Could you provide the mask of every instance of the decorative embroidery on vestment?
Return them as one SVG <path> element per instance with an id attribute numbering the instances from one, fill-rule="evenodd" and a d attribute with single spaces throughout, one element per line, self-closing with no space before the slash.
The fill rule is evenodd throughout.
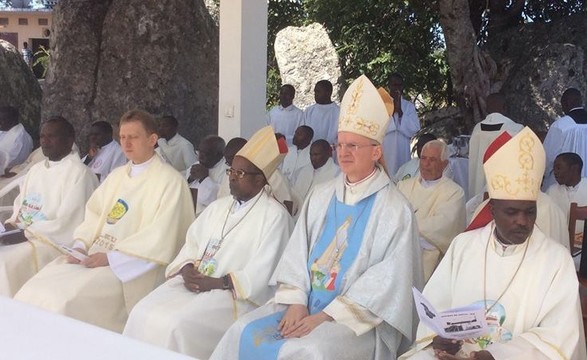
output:
<path id="1" fill-rule="evenodd" d="M 107 223 L 112 225 L 117 223 L 127 212 L 129 207 L 125 201 L 121 199 L 118 199 L 116 203 L 110 211 L 110 212 L 107 217 Z"/>

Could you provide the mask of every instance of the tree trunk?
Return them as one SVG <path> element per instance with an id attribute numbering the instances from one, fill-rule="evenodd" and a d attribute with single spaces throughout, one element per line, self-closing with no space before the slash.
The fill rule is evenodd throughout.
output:
<path id="1" fill-rule="evenodd" d="M 447 50 L 447 55 L 456 103 L 461 110 L 467 127 L 471 127 L 485 117 L 485 99 L 492 89 L 490 81 L 496 72 L 496 65 L 489 55 L 478 47 L 476 43 L 476 34 L 470 19 L 469 0 L 440 0 L 440 21 L 444 34 Z"/>

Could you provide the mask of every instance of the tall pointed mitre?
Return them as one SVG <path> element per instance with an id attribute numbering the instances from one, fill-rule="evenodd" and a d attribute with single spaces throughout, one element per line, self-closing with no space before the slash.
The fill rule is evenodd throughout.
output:
<path id="1" fill-rule="evenodd" d="M 270 177 L 284 158 L 287 153 L 287 145 L 283 139 L 277 140 L 271 126 L 266 126 L 255 133 L 245 145 L 239 150 L 235 156 L 240 156 L 247 159 L 263 172 L 267 180 Z"/>
<path id="2" fill-rule="evenodd" d="M 507 132 L 503 133 L 491 143 L 485 153 L 483 160 L 489 198 L 480 205 L 466 231 L 482 227 L 489 223 L 492 219 L 488 204 L 490 199 L 507 200 L 527 200 L 536 201 L 539 195 L 541 182 L 545 167 L 545 153 L 542 143 L 530 128 L 526 127 L 513 138 Z"/>
<path id="3" fill-rule="evenodd" d="M 531 129 L 526 126 L 522 131 L 512 138 L 494 153 L 484 164 L 484 170 L 490 199 L 511 200 L 536 200 L 540 192 L 540 188 L 545 168 L 545 151 L 543 145 Z"/>
<path id="4" fill-rule="evenodd" d="M 381 94 L 364 74 L 362 75 L 353 82 L 345 93 L 342 100 L 339 121 L 338 132 L 348 132 L 364 136 L 381 144 L 385 135 L 390 118 L 390 113 L 387 112 L 389 107 L 393 113 L 393 103 L 386 104 Z"/>

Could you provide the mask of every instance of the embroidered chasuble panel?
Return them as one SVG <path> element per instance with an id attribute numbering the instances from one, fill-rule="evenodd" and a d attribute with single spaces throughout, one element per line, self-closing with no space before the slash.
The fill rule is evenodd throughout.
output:
<path id="1" fill-rule="evenodd" d="M 339 201 L 333 196 L 327 211 L 325 223 L 321 234 L 310 252 L 307 265 L 311 286 L 308 303 L 308 310 L 311 315 L 320 312 L 340 294 L 343 287 L 343 281 L 346 271 L 350 268 L 357 256 L 361 247 L 364 234 L 376 196 L 374 194 L 352 206 Z M 241 334 L 239 349 L 239 359 L 277 359 L 281 347 L 287 340 L 282 337 L 277 327 L 285 312 L 281 311 L 255 320 L 247 325 Z"/>

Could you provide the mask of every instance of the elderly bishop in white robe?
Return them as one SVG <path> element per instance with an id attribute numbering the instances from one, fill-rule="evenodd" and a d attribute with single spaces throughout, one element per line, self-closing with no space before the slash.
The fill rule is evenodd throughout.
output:
<path id="1" fill-rule="evenodd" d="M 360 76 L 348 89 L 343 100 L 338 135 L 338 158 L 342 174 L 332 181 L 316 186 L 307 198 L 295 228 L 270 284 L 278 285 L 275 298 L 267 304 L 240 318 L 227 332 L 210 359 L 341 359 L 392 359 L 412 337 L 415 328 L 411 287 L 421 285 L 422 281 L 420 251 L 415 223 L 409 205 L 377 162 L 382 156 L 381 144 L 390 113 L 377 91 L 366 76 Z"/>
<path id="2" fill-rule="evenodd" d="M 441 258 L 446 252 L 453 238 L 465 229 L 465 197 L 463 189 L 453 181 L 442 174 L 448 163 L 448 152 L 446 144 L 439 140 L 432 140 L 424 145 L 420 155 L 419 167 L 420 171 L 419 176 L 401 181 L 397 184 L 398 188 L 406 197 L 413 207 L 418 226 L 422 251 L 425 282 L 429 279 Z"/>

